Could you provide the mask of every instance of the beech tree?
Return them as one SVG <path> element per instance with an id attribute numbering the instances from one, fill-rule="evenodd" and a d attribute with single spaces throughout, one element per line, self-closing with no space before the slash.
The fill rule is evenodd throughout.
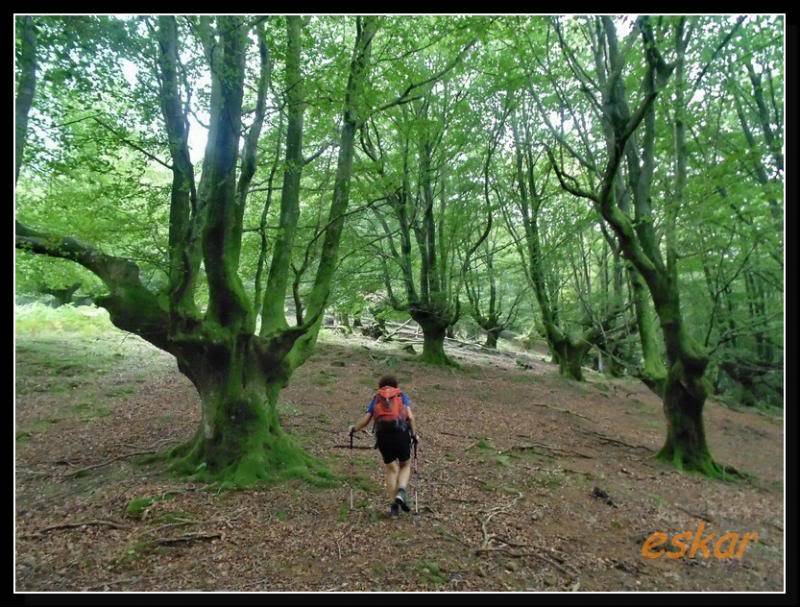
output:
<path id="1" fill-rule="evenodd" d="M 590 200 L 617 237 L 622 253 L 642 276 L 648 287 L 660 324 L 666 348 L 667 374 L 662 387 L 658 389 L 663 398 L 667 427 L 666 441 L 658 456 L 679 468 L 699 471 L 712 476 L 721 476 L 734 470 L 716 463 L 711 456 L 706 441 L 702 413 L 708 391 L 704 374 L 709 361 L 707 352 L 692 336 L 685 326 L 680 301 L 674 228 L 686 182 L 686 158 L 683 123 L 685 74 L 685 52 L 692 28 L 687 31 L 685 17 L 673 24 L 675 61 L 668 64 L 659 50 L 649 17 L 640 17 L 635 24 L 645 49 L 646 69 L 641 83 L 645 98 L 631 111 L 620 82 L 621 65 L 616 65 L 602 90 L 604 103 L 612 107 L 609 123 L 611 144 L 600 184 L 592 190 L 584 189 L 577 180 L 566 172 L 549 149 L 548 156 L 562 187 L 574 195 Z M 640 197 L 634 206 L 636 223 L 615 203 L 615 178 L 634 133 L 644 119 L 647 131 L 653 128 L 656 98 L 675 71 L 675 195 L 668 208 L 663 254 L 653 229 L 650 197 Z M 645 136 L 645 155 L 653 140 Z M 613 29 L 606 23 L 606 36 L 613 36 Z"/>
<path id="2" fill-rule="evenodd" d="M 330 476 L 321 464 L 305 453 L 280 427 L 276 407 L 280 390 L 310 354 L 317 337 L 331 286 L 349 194 L 355 134 L 363 117 L 362 89 L 369 76 L 372 43 L 380 22 L 376 17 L 355 18 L 356 32 L 344 93 L 336 177 L 316 275 L 306 306 L 305 322 L 289 327 L 283 307 L 290 261 L 289 253 L 298 218 L 298 183 L 302 166 L 303 93 L 301 69 L 302 43 L 300 17 L 287 17 L 286 82 L 288 113 L 285 172 L 281 200 L 279 235 L 273 241 L 268 283 L 260 309 L 261 329 L 256 333 L 256 303 L 247 295 L 239 272 L 243 214 L 254 172 L 254 159 L 263 119 L 270 67 L 262 26 L 264 18 L 234 16 L 189 18 L 180 27 L 178 19 L 167 15 L 147 24 L 157 45 L 155 57 L 163 122 L 168 142 L 172 176 L 169 221 L 169 282 L 159 293 L 142 284 L 138 266 L 129 260 L 110 255 L 74 238 L 16 222 L 16 246 L 35 253 L 75 261 L 97 275 L 109 290 L 95 302 L 108 310 L 113 323 L 175 356 L 179 368 L 197 389 L 202 401 L 202 421 L 193 439 L 171 451 L 176 469 L 240 485 L 280 475 L 299 475 L 323 481 Z M 209 131 L 199 182 L 188 150 L 188 88 L 182 78 L 181 52 L 190 28 L 201 43 L 212 81 L 208 103 Z M 246 132 L 240 159 L 244 115 L 245 59 L 254 29 L 261 58 L 254 117 Z M 32 86 L 19 89 L 17 118 L 18 146 L 25 143 L 26 93 Z M 201 264 L 204 268 L 209 297 L 206 313 L 199 310 L 194 297 Z M 35 70 L 35 62 L 20 67 L 25 74 Z M 23 56 L 35 56 L 26 45 Z"/>

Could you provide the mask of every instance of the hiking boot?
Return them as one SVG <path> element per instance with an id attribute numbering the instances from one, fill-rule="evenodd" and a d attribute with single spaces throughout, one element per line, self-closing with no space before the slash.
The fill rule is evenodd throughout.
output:
<path id="1" fill-rule="evenodd" d="M 405 489 L 400 488 L 398 492 L 395 499 L 395 506 L 398 506 L 403 509 L 404 512 L 409 512 L 410 508 L 407 503 L 407 498 Z"/>
<path id="2" fill-rule="evenodd" d="M 389 518 L 399 517 L 399 507 L 397 503 L 393 503 L 392 505 L 391 503 L 390 509 L 388 514 Z"/>

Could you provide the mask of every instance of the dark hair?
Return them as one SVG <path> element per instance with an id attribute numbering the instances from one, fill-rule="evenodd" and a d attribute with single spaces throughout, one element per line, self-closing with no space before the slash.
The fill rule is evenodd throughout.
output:
<path id="1" fill-rule="evenodd" d="M 398 387 L 398 383 L 396 378 L 391 375 L 386 375 L 381 377 L 379 381 L 379 388 L 386 386 L 390 386 L 396 388 Z"/>

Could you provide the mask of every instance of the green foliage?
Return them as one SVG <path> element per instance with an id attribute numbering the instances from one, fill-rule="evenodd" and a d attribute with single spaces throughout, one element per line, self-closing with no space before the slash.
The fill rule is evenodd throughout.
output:
<path id="1" fill-rule="evenodd" d="M 139 519 L 141 518 L 146 510 L 156 502 L 155 498 L 142 497 L 133 499 L 126 505 L 126 513 L 130 518 Z"/>
<path id="2" fill-rule="evenodd" d="M 421 560 L 415 563 L 414 568 L 421 576 L 425 581 L 435 586 L 439 586 L 447 583 L 448 579 L 440 569 L 439 565 L 435 562 L 426 560 Z"/>
<path id="3" fill-rule="evenodd" d="M 29 336 L 37 336 L 55 333 L 63 333 L 87 337 L 103 335 L 114 329 L 109 320 L 108 312 L 102 309 L 88 306 L 75 307 L 70 305 L 55 308 L 39 303 L 33 303 L 15 306 L 15 321 L 17 333 Z"/>

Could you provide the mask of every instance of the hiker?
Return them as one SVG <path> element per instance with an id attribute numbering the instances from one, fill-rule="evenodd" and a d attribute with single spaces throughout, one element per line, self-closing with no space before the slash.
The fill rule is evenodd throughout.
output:
<path id="1" fill-rule="evenodd" d="M 387 493 L 391 503 L 389 516 L 398 516 L 401 508 L 406 512 L 411 511 L 407 501 L 406 488 L 411 474 L 411 444 L 419 442 L 415 430 L 413 413 L 409 404 L 408 396 L 399 389 L 397 380 L 392 376 L 386 375 L 379 380 L 379 389 L 368 406 L 365 414 L 355 425 L 351 425 L 349 429 L 350 436 L 366 427 L 373 419 L 377 446 L 381 453 L 385 466 L 385 478 Z"/>

